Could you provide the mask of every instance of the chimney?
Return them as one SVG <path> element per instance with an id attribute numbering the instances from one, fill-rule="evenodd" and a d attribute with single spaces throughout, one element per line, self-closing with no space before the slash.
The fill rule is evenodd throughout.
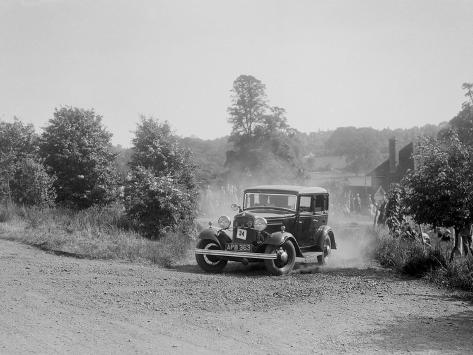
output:
<path id="1" fill-rule="evenodd" d="M 394 137 L 389 139 L 389 172 L 392 174 L 396 173 L 396 171 L 398 164 L 398 157 L 396 149 L 396 140 Z"/>

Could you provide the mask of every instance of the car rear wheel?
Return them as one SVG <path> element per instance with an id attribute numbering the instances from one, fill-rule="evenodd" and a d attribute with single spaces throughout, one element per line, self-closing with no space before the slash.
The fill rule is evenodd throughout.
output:
<path id="1" fill-rule="evenodd" d="M 268 272 L 274 275 L 284 275 L 289 273 L 293 268 L 295 263 L 296 255 L 295 247 L 291 241 L 287 241 L 280 246 L 267 245 L 265 249 L 265 253 L 270 254 L 278 254 L 278 258 L 274 259 L 264 260 L 265 266 Z"/>
<path id="2" fill-rule="evenodd" d="M 331 253 L 331 241 L 329 235 L 326 235 L 324 239 L 323 247 L 322 250 L 323 254 L 318 256 L 317 257 L 319 266 L 320 265 L 325 265 L 327 262 L 327 260 Z"/>
<path id="3" fill-rule="evenodd" d="M 228 261 L 222 259 L 217 256 L 198 254 L 196 254 L 196 260 L 198 264 L 204 271 L 208 272 L 217 273 L 222 271 L 225 267 Z M 200 240 L 196 246 L 198 249 L 217 250 L 221 250 L 220 246 L 214 241 L 210 240 Z"/>

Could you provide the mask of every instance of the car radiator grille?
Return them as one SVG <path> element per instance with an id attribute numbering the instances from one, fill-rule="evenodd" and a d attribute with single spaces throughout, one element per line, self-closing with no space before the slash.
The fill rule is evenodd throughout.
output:
<path id="1" fill-rule="evenodd" d="M 252 228 L 254 222 L 252 217 L 248 216 L 238 216 L 240 217 L 235 217 L 234 222 L 234 224 L 233 224 L 235 228 Z"/>

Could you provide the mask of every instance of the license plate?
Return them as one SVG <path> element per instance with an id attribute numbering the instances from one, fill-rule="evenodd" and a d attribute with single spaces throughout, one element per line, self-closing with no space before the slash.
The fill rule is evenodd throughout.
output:
<path id="1" fill-rule="evenodd" d="M 226 244 L 226 250 L 229 251 L 238 251 L 251 252 L 251 244 L 243 244 L 230 243 Z"/>
<path id="2" fill-rule="evenodd" d="M 236 237 L 239 239 L 246 240 L 247 232 L 245 229 L 242 229 L 238 228 L 237 230 Z"/>

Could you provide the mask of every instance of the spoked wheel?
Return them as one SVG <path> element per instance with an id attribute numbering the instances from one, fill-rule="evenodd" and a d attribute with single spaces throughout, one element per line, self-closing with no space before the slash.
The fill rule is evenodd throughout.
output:
<path id="1" fill-rule="evenodd" d="M 317 255 L 318 264 L 321 265 L 325 265 L 327 262 L 327 260 L 331 253 L 331 241 L 329 236 L 327 234 L 324 239 L 323 248 L 322 247 L 323 254 L 318 256 Z"/>
<path id="2" fill-rule="evenodd" d="M 225 267 L 228 261 L 222 259 L 217 256 L 198 254 L 196 254 L 196 260 L 198 264 L 204 271 L 209 272 L 217 273 L 222 271 Z M 200 249 L 221 250 L 220 246 L 215 242 L 211 240 L 200 240 L 196 247 Z"/>
<path id="3" fill-rule="evenodd" d="M 287 241 L 280 246 L 267 245 L 265 249 L 265 253 L 270 254 L 277 254 L 278 258 L 276 259 L 272 259 L 264 260 L 265 266 L 268 272 L 274 275 L 284 275 L 289 273 L 293 269 L 295 262 L 296 256 L 295 247 L 291 241 Z"/>

